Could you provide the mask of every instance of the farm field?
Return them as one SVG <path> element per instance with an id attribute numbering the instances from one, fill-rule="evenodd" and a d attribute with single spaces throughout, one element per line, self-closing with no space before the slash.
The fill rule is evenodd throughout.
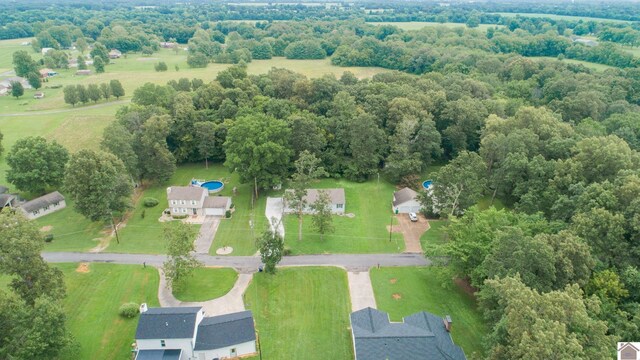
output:
<path id="1" fill-rule="evenodd" d="M 482 351 L 483 336 L 487 331 L 481 315 L 477 308 L 475 299 L 453 283 L 443 286 L 442 269 L 435 267 L 400 267 L 396 268 L 389 268 L 371 269 L 370 274 L 377 305 L 379 310 L 388 312 L 391 321 L 400 321 L 404 317 L 420 311 L 427 311 L 442 317 L 449 315 L 453 318 L 452 336 L 455 343 L 463 348 L 468 358 L 482 358 Z"/>
<path id="2" fill-rule="evenodd" d="M 494 14 L 498 14 L 505 17 L 512 17 L 519 16 L 523 17 L 542 18 L 547 18 L 553 20 L 572 20 L 579 21 L 577 20 L 590 21 L 610 22 L 617 23 L 630 23 L 629 21 L 623 20 L 602 18 L 588 17 L 577 16 L 559 15 L 554 14 L 534 13 L 514 13 L 502 12 L 492 13 Z"/>
<path id="3" fill-rule="evenodd" d="M 291 248 L 293 254 L 352 253 L 383 253 L 400 252 L 404 250 L 404 242 L 401 234 L 393 233 L 390 242 L 387 228 L 392 218 L 391 201 L 395 187 L 383 180 L 378 183 L 376 179 L 363 183 L 357 183 L 341 179 L 323 179 L 312 185 L 313 188 L 344 188 L 346 197 L 345 210 L 347 214 L 354 214 L 354 217 L 333 215 L 334 233 L 324 235 L 324 239 L 320 240 L 320 236 L 313 227 L 311 215 L 305 215 L 303 221 L 303 236 L 302 241 L 298 241 L 298 220 L 296 215 L 286 215 L 284 219 L 285 229 L 285 246 Z"/>
<path id="4" fill-rule="evenodd" d="M 418 30 L 422 29 L 426 27 L 435 26 L 442 26 L 451 28 L 460 27 L 468 27 L 463 23 L 455 23 L 447 22 L 443 23 L 435 22 L 368 22 L 368 24 L 375 25 L 390 25 L 395 26 L 403 30 L 407 31 Z M 502 27 L 505 25 L 500 25 L 480 24 L 477 29 L 485 31 L 489 28 L 494 27 Z"/>
<path id="5" fill-rule="evenodd" d="M 244 296 L 245 306 L 253 312 L 264 359 L 291 359 L 302 358 L 310 360 L 331 359 L 352 359 L 353 355 L 349 322 L 350 304 L 346 273 L 342 269 L 327 267 L 282 268 L 274 275 L 257 273 Z"/>

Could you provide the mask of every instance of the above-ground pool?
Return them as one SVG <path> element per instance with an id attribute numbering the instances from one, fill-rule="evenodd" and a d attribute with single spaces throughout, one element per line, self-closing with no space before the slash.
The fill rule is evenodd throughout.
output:
<path id="1" fill-rule="evenodd" d="M 432 180 L 427 180 L 423 182 L 422 185 L 425 190 L 428 190 L 432 185 Z"/>
<path id="2" fill-rule="evenodd" d="M 199 185 L 204 188 L 208 190 L 210 192 L 218 192 L 222 190 L 224 186 L 223 182 L 216 180 L 212 180 L 214 181 L 207 181 L 200 184 Z"/>

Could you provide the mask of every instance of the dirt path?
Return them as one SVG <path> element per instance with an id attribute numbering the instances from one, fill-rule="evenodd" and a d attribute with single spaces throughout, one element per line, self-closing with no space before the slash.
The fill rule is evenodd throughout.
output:
<path id="1" fill-rule="evenodd" d="M 429 224 L 426 218 L 421 215 L 418 215 L 418 222 L 411 222 L 409 218 L 408 214 L 398 214 L 396 217 L 405 241 L 405 253 L 422 253 L 422 249 L 420 239 L 423 233 L 429 229 Z"/>

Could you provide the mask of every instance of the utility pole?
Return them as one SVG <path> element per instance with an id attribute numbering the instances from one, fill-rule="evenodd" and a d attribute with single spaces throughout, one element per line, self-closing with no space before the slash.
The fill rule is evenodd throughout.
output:
<path id="1" fill-rule="evenodd" d="M 114 222 L 113 219 L 113 215 L 111 212 L 111 218 L 110 216 L 111 222 L 111 224 L 114 231 L 116 237 L 117 243 L 118 244 L 120 243 L 119 238 L 118 232 L 117 231 L 117 227 Z"/>
<path id="2" fill-rule="evenodd" d="M 392 238 L 392 232 L 393 220 L 393 216 L 392 214 L 391 218 L 389 230 L 389 242 L 391 242 Z"/>

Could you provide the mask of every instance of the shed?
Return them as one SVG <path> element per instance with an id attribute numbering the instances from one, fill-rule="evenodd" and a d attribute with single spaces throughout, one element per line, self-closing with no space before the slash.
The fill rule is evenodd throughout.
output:
<path id="1" fill-rule="evenodd" d="M 392 210 L 396 213 L 416 213 L 420 211 L 422 206 L 418 200 L 418 192 L 406 187 L 398 191 L 394 192 L 393 197 L 392 206 Z"/>
<path id="2" fill-rule="evenodd" d="M 76 73 L 76 75 L 89 75 L 91 74 L 91 70 L 87 70 L 89 69 L 85 70 L 78 70 Z"/>
<path id="3" fill-rule="evenodd" d="M 45 94 L 42 92 L 36 92 L 33 97 L 35 98 L 33 99 L 41 99 L 45 97 Z"/>
<path id="4" fill-rule="evenodd" d="M 116 59 L 121 57 L 122 56 L 122 52 L 116 49 L 112 49 L 109 53 L 108 55 L 110 59 Z"/>

